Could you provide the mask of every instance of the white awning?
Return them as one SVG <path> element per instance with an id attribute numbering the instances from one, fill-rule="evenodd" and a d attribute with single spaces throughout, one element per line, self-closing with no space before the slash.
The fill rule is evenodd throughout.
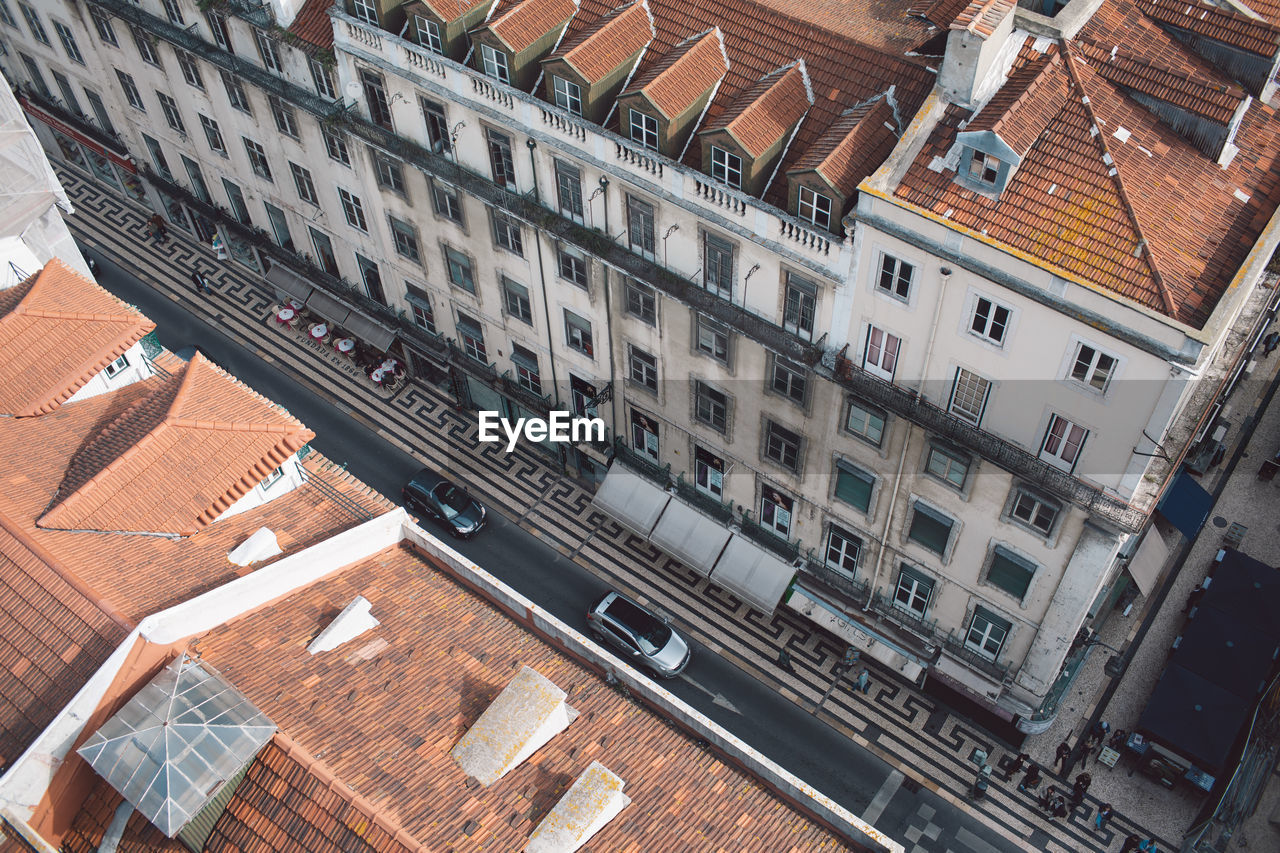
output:
<path id="1" fill-rule="evenodd" d="M 342 326 L 355 337 L 381 351 L 386 352 L 395 338 L 395 332 L 383 326 L 359 312 L 352 310 Z"/>
<path id="2" fill-rule="evenodd" d="M 628 528 L 648 539 L 671 498 L 667 492 L 620 464 L 615 463 L 610 468 L 592 501 L 594 505 Z"/>
<path id="3" fill-rule="evenodd" d="M 796 568 L 739 535 L 734 535 L 721 555 L 710 577 L 712 582 L 738 595 L 768 616 L 772 614 L 786 589 L 796 574 Z"/>
<path id="4" fill-rule="evenodd" d="M 273 264 L 264 277 L 283 298 L 291 297 L 305 304 L 313 289 L 311 284 L 304 278 L 293 271 L 279 264 Z"/>
<path id="5" fill-rule="evenodd" d="M 699 512 L 678 498 L 672 496 L 650 537 L 652 542 L 678 558 L 682 563 L 705 577 L 710 575 L 716 562 L 732 534 L 724 526 Z"/>
<path id="6" fill-rule="evenodd" d="M 1128 572 L 1133 577 L 1144 596 L 1150 596 L 1162 573 L 1169 554 L 1169 549 L 1156 526 L 1151 525 L 1133 558 L 1129 561 Z"/>
<path id="7" fill-rule="evenodd" d="M 347 306 L 319 290 L 314 290 L 306 300 L 306 307 L 336 325 L 342 325 L 346 320 L 351 310 Z"/>

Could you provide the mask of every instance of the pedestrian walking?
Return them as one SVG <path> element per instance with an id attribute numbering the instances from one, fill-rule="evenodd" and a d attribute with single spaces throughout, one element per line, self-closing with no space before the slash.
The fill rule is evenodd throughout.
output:
<path id="1" fill-rule="evenodd" d="M 1037 764 L 1031 763 L 1027 769 L 1023 779 L 1019 786 L 1019 790 L 1025 792 L 1031 791 L 1038 787 L 1042 779 L 1040 769 Z"/>
<path id="2" fill-rule="evenodd" d="M 1280 344 L 1280 332 L 1273 331 L 1263 339 L 1264 352 L 1264 356 L 1269 356 Z"/>
<path id="3" fill-rule="evenodd" d="M 1136 849 L 1141 853 L 1159 853 L 1158 847 L 1156 843 L 1153 839 L 1148 838 L 1148 839 L 1141 842 Z"/>
<path id="4" fill-rule="evenodd" d="M 1061 764 L 1064 773 L 1066 769 L 1066 763 L 1071 753 L 1071 747 L 1065 739 L 1057 747 L 1055 755 L 1055 764 Z"/>
<path id="5" fill-rule="evenodd" d="M 1049 820 L 1053 821 L 1068 815 L 1068 812 L 1065 798 L 1060 794 L 1055 794 L 1051 800 L 1048 811 Z"/>
<path id="6" fill-rule="evenodd" d="M 157 244 L 163 245 L 167 239 L 167 228 L 161 215 L 156 212 L 148 221 L 148 235 L 156 240 Z"/>
<path id="7" fill-rule="evenodd" d="M 1053 801 L 1057 795 L 1057 791 L 1056 787 L 1051 785 L 1046 788 L 1039 798 L 1038 802 L 1041 809 L 1047 812 L 1051 812 L 1051 806 Z"/>
<path id="8" fill-rule="evenodd" d="M 202 295 L 208 295 L 210 291 L 210 285 L 203 275 L 197 270 L 193 270 L 190 275 L 192 281 L 197 292 Z"/>
<path id="9" fill-rule="evenodd" d="M 790 654 L 785 647 L 780 650 L 777 660 L 777 663 L 785 670 L 791 673 L 795 673 L 792 663 Z"/>
<path id="10" fill-rule="evenodd" d="M 1030 760 L 1029 754 L 1025 753 L 1020 753 L 1012 761 L 1005 770 L 1003 777 L 1005 781 L 1011 780 L 1013 776 L 1021 771 L 1024 764 Z"/>
<path id="11" fill-rule="evenodd" d="M 1110 803 L 1103 803 L 1100 807 L 1094 819 L 1096 829 L 1100 831 L 1104 830 L 1111 819 L 1113 815 L 1113 809 Z"/>
<path id="12" fill-rule="evenodd" d="M 867 670 L 864 666 L 858 673 L 855 683 L 857 689 L 864 694 L 868 694 L 870 687 L 870 678 Z"/>
<path id="13" fill-rule="evenodd" d="M 1119 853 L 1130 853 L 1137 850 L 1141 840 L 1136 834 L 1130 834 L 1125 839 L 1122 847 Z"/>
<path id="14" fill-rule="evenodd" d="M 1075 790 L 1080 791 L 1080 800 L 1086 796 L 1092 780 L 1091 773 L 1083 772 L 1076 777 L 1074 785 Z"/>

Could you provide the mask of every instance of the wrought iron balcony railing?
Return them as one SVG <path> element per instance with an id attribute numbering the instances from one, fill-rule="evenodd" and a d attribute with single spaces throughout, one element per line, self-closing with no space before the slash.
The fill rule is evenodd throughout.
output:
<path id="1" fill-rule="evenodd" d="M 676 482 L 676 491 L 678 496 L 705 514 L 727 525 L 734 521 L 734 502 L 725 503 L 699 490 L 695 485 L 684 480 L 683 474 L 678 474 Z"/>
<path id="2" fill-rule="evenodd" d="M 975 651 L 965 644 L 963 637 L 949 632 L 945 638 L 944 643 L 947 653 L 963 661 L 973 668 L 985 673 L 998 681 L 1002 682 L 1009 676 L 1009 667 L 992 660 Z"/>
<path id="3" fill-rule="evenodd" d="M 769 529 L 752 520 L 749 516 L 749 511 L 743 510 L 742 514 L 737 523 L 743 535 L 782 558 L 790 562 L 799 559 L 801 548 L 800 542 L 793 542 L 783 538 Z"/>
<path id="4" fill-rule="evenodd" d="M 841 594 L 852 602 L 858 605 L 864 605 L 870 593 L 870 589 L 867 583 L 834 570 L 828 566 L 810 557 L 801 564 L 801 573 L 807 578 L 817 583 L 830 588 Z"/>
<path id="5" fill-rule="evenodd" d="M 659 465 L 648 457 L 629 448 L 621 435 L 614 438 L 614 449 L 615 459 L 634 471 L 644 476 L 663 489 L 670 487 L 672 480 L 670 472 L 671 464 Z"/>
<path id="6" fill-rule="evenodd" d="M 20 87 L 20 95 L 39 109 L 52 115 L 104 147 L 122 156 L 128 156 L 128 150 L 125 141 L 117 134 L 101 127 L 89 116 L 67 109 L 62 102 L 45 96 L 31 87 Z"/>

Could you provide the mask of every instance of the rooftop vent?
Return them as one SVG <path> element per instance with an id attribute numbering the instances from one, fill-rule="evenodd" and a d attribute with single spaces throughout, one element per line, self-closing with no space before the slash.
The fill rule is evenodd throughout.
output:
<path id="1" fill-rule="evenodd" d="M 244 567 L 270 558 L 282 553 L 275 534 L 268 528 L 262 527 L 228 554 L 229 561 L 238 566 Z"/>
<path id="2" fill-rule="evenodd" d="M 451 754 L 465 772 L 487 787 L 504 776 L 565 728 L 578 716 L 578 712 L 565 703 L 566 693 L 544 676 L 525 665 L 456 745 Z"/>
<path id="3" fill-rule="evenodd" d="M 526 853 L 572 853 L 580 848 L 631 802 L 623 792 L 624 781 L 597 761 L 593 762 L 576 781 L 534 831 L 526 848 Z"/>
<path id="4" fill-rule="evenodd" d="M 364 596 L 357 596 L 307 647 L 308 652 L 313 655 L 333 649 L 369 630 L 380 625 L 380 621 L 371 615 L 371 604 Z"/>

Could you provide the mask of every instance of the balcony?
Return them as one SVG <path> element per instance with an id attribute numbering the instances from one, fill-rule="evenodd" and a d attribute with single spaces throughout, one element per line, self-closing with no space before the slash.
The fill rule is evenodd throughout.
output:
<path id="1" fill-rule="evenodd" d="M 676 493 L 683 500 L 705 514 L 726 525 L 733 523 L 734 517 L 734 502 L 725 503 L 699 490 L 695 485 L 684 480 L 683 474 L 679 474 L 676 481 Z"/>
<path id="2" fill-rule="evenodd" d="M 802 562 L 801 573 L 806 579 L 831 589 L 843 596 L 856 605 L 861 606 L 866 604 L 870 591 L 869 584 L 836 571 L 811 557 Z"/>
<path id="3" fill-rule="evenodd" d="M 121 156 L 128 156 L 128 150 L 124 140 L 117 134 L 101 128 L 88 116 L 68 110 L 59 100 L 47 98 L 30 87 L 22 87 L 20 91 L 22 99 L 30 102 L 34 107 L 55 117 L 91 140 Z"/>
<path id="4" fill-rule="evenodd" d="M 744 536 L 789 562 L 797 560 L 800 555 L 800 542 L 793 543 L 781 537 L 767 528 L 750 519 L 748 510 L 743 510 L 741 517 L 737 522 Z"/>
<path id="5" fill-rule="evenodd" d="M 664 489 L 671 487 L 670 464 L 660 465 L 647 456 L 637 452 L 628 447 L 622 436 L 616 436 L 614 440 L 614 448 L 615 459 L 630 469 L 652 481 L 656 485 Z"/>
<path id="6" fill-rule="evenodd" d="M 953 633 L 948 633 L 944 641 L 946 652 L 950 655 L 962 661 L 971 667 L 1002 683 L 1009 676 L 1009 667 L 998 663 L 974 651 L 965 644 L 962 635 L 958 636 Z"/>

